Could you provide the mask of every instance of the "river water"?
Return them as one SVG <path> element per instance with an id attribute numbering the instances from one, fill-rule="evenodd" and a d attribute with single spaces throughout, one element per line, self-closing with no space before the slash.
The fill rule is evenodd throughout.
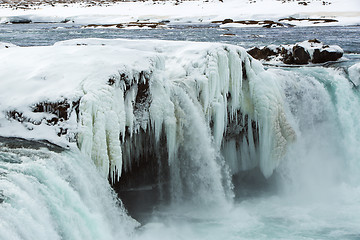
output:
<path id="1" fill-rule="evenodd" d="M 327 67 L 301 67 L 291 68 L 267 66 L 267 70 L 276 76 L 285 93 L 286 113 L 297 136 L 296 142 L 288 149 L 287 155 L 274 175 L 267 180 L 251 173 L 234 180 L 234 202 L 220 206 L 195 207 L 187 204 L 173 204 L 157 207 L 150 211 L 142 212 L 141 227 L 125 215 L 125 210 L 115 198 L 109 186 L 97 173 L 92 163 L 78 152 L 57 152 L 40 149 L 9 147 L 5 139 L 0 147 L 0 239 L 158 239 L 347 239 L 360 239 L 360 127 L 358 123 L 360 116 L 360 93 L 349 82 L 346 72 L 348 67 L 360 61 L 360 27 L 319 27 L 267 29 L 259 28 L 220 29 L 210 25 L 177 25 L 170 29 L 135 30 L 127 29 L 84 29 L 77 25 L 61 24 L 29 24 L 25 25 L 0 25 L 0 42 L 8 42 L 21 46 L 51 45 L 58 41 L 76 38 L 106 38 L 155 39 L 223 42 L 242 46 L 246 48 L 270 44 L 289 44 L 316 38 L 327 44 L 338 44 L 344 49 L 347 60 Z M 223 36 L 227 32 L 235 36 Z"/>

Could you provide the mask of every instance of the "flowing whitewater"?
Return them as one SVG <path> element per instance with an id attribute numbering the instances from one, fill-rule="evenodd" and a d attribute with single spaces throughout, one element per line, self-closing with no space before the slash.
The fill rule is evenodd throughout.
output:
<path id="1" fill-rule="evenodd" d="M 128 217 L 121 203 L 116 200 L 116 196 L 106 181 L 98 172 L 92 162 L 80 153 L 75 151 L 69 152 L 59 148 L 52 148 L 48 151 L 46 143 L 38 146 L 34 142 L 11 138 L 1 138 L 0 155 L 0 211 L 1 215 L 0 224 L 0 239 L 115 239 L 127 237 L 133 232 L 133 228 L 138 224 Z"/>
<path id="2" fill-rule="evenodd" d="M 360 219 L 357 215 L 360 199 L 358 145 L 360 130 L 357 125 L 359 100 L 358 89 L 349 78 L 346 67 L 328 68 L 264 69 L 260 63 L 248 56 L 244 49 L 232 45 L 176 42 L 81 39 L 62 42 L 50 47 L 4 49 L 1 59 L 1 76 L 10 91 L 2 93 L 0 128 L 4 136 L 16 136 L 26 138 L 44 138 L 57 143 L 68 150 L 58 153 L 41 150 L 2 148 L 2 182 L 1 203 L 3 234 L 7 238 L 23 239 L 30 238 L 45 239 L 51 236 L 56 239 L 115 239 L 120 237 L 131 239 L 272 239 L 284 238 L 299 239 L 355 239 L 359 237 Z M 127 216 L 106 182 L 107 177 L 127 207 L 126 198 L 135 192 L 156 196 L 145 212 L 148 216 L 141 228 L 135 230 L 136 222 Z M 43 90 L 31 94 L 18 87 L 19 83 L 38 86 Z M 22 75 L 14 71 L 15 62 L 23 64 Z M 33 61 L 29 62 L 18 56 L 32 56 Z M 23 221 L 28 221 L 27 228 L 21 228 Z"/>

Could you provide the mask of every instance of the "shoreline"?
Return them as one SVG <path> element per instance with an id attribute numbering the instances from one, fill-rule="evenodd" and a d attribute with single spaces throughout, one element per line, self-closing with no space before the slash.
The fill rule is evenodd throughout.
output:
<path id="1" fill-rule="evenodd" d="M 0 23 L 28 23 L 32 22 L 41 23 L 52 23 L 69 22 L 77 24 L 88 25 L 94 24 L 101 25 L 112 25 L 135 22 L 154 23 L 162 23 L 164 22 L 172 24 L 185 23 L 203 23 L 222 22 L 223 27 L 246 27 L 248 22 L 270 22 L 274 22 L 268 27 L 299 26 L 331 26 L 360 25 L 360 11 L 354 11 L 354 9 L 360 9 L 360 4 L 354 0 L 344 0 L 347 2 L 336 0 L 332 0 L 331 4 L 325 5 L 318 1 L 313 1 L 306 5 L 299 4 L 300 2 L 282 2 L 274 0 L 265 0 L 252 3 L 246 1 L 242 2 L 231 0 L 224 0 L 223 2 L 217 1 L 184 1 L 180 2 L 174 1 L 167 1 L 121 2 L 115 1 L 101 2 L 97 1 L 77 3 L 48 3 L 30 6 L 26 1 L 19 5 L 0 5 Z M 229 18 L 233 22 L 226 22 Z M 251 23 L 251 27 L 256 25 Z"/>

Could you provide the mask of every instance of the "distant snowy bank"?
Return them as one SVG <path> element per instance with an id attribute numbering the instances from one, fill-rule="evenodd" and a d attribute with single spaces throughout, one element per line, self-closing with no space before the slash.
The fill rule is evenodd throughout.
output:
<path id="1" fill-rule="evenodd" d="M 48 5 L 36 4 L 17 2 L 10 4 L 2 3 L 0 10 L 0 23 L 20 23 L 43 22 L 68 22 L 87 25 L 90 24 L 112 24 L 115 26 L 121 24 L 126 24 L 132 22 L 145 22 L 158 23 L 162 22 L 171 23 L 204 23 L 219 22 L 224 28 L 233 27 L 256 26 L 277 27 L 300 26 L 314 26 L 355 25 L 360 23 L 360 2 L 356 0 L 302 1 L 287 1 L 269 0 L 247 1 L 228 0 L 218 1 L 161 1 L 109 2 L 97 3 L 96 1 L 89 3 L 76 3 Z M 233 21 L 222 23 L 227 19 L 231 19 Z"/>

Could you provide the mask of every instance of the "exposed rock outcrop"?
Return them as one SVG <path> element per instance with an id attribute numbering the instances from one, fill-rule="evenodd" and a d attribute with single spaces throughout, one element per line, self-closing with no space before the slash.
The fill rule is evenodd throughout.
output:
<path id="1" fill-rule="evenodd" d="M 222 24 L 220 27 L 224 28 L 229 27 L 234 27 L 244 25 L 255 26 L 259 26 L 267 28 L 282 27 L 293 27 L 294 25 L 287 23 L 282 23 L 278 21 L 268 20 L 243 20 L 235 21 L 232 19 L 225 19 L 222 21 L 212 21 L 212 23 L 218 24 Z"/>
<path id="2" fill-rule="evenodd" d="M 321 42 L 316 39 L 314 39 L 294 44 L 296 45 L 279 45 L 281 46 L 272 45 L 261 47 L 256 47 L 252 48 L 247 51 L 251 56 L 259 60 L 270 62 L 281 62 L 287 64 L 300 64 L 300 65 L 312 63 L 324 63 L 330 61 L 335 61 L 339 59 L 343 56 L 343 50 L 339 46 L 335 45 L 325 45 Z"/>

